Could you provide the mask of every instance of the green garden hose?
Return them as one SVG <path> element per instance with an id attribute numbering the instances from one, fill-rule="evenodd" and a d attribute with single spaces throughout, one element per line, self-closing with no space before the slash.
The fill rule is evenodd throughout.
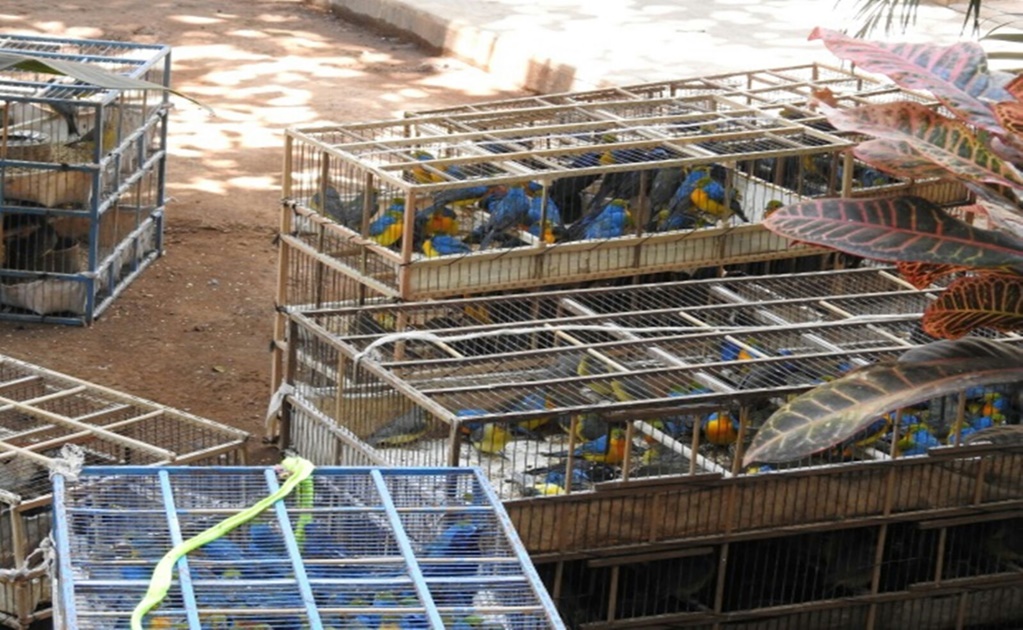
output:
<path id="1" fill-rule="evenodd" d="M 151 610 L 159 605 L 166 596 L 172 583 L 173 569 L 176 562 L 185 555 L 206 544 L 223 536 L 239 526 L 251 520 L 278 501 L 286 497 L 297 487 L 301 486 L 299 493 L 299 507 L 310 508 L 312 503 L 312 485 L 310 477 L 315 467 L 312 463 L 300 457 L 287 457 L 280 463 L 280 468 L 289 475 L 279 489 L 248 508 L 229 517 L 174 547 L 159 561 L 154 570 L 146 594 L 133 611 L 131 619 L 131 630 L 143 630 L 142 619 Z M 311 515 L 304 513 L 299 517 L 297 539 L 304 539 L 304 527 L 311 519 Z"/>

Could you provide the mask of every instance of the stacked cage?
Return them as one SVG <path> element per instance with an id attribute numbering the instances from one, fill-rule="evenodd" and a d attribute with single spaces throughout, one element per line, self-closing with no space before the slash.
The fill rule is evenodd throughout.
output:
<path id="1" fill-rule="evenodd" d="M 714 94 L 774 116 L 806 125 L 817 130 L 858 142 L 864 137 L 836 130 L 826 119 L 821 107 L 847 108 L 909 100 L 937 109 L 941 104 L 929 94 L 899 87 L 885 77 L 818 63 L 813 63 L 782 68 L 730 73 L 601 89 L 583 92 L 571 92 L 480 103 L 413 113 L 409 116 L 477 113 L 624 100 L 640 101 L 685 95 Z M 935 179 L 907 180 L 884 175 L 856 160 L 851 160 L 852 168 L 835 155 L 792 156 L 787 159 L 752 159 L 739 162 L 739 169 L 807 197 L 834 196 L 887 196 L 903 194 L 919 195 L 946 207 L 964 205 L 973 201 L 970 192 L 960 183 Z"/>
<path id="2" fill-rule="evenodd" d="M 855 368 L 891 359 L 930 340 L 919 327 L 920 314 L 941 288 L 917 290 L 889 268 L 868 269 L 714 279 L 288 313 L 290 339 L 280 443 L 321 464 L 478 466 L 493 484 L 566 617 L 572 624 L 599 627 L 709 627 L 726 622 L 741 627 L 905 627 L 882 620 L 928 619 L 924 627 L 948 627 L 947 606 L 954 606 L 961 626 L 1023 617 L 1020 588 L 1011 586 L 1022 550 L 1013 534 L 1023 453 L 1018 446 L 963 446 L 966 435 L 987 426 L 1020 424 L 1019 387 L 976 388 L 877 417 L 866 432 L 804 460 L 770 466 L 742 467 L 743 454 L 764 420 L 790 397 Z M 847 548 L 858 548 L 870 561 L 867 581 L 843 591 L 825 573 L 843 564 Z M 982 538 L 969 539 L 973 530 L 998 532 L 1007 550 L 992 560 Z M 709 567 L 691 587 L 672 586 L 694 567 Z M 1018 345 L 1020 337 L 982 333 Z"/>
<path id="3" fill-rule="evenodd" d="M 459 628 L 556 629 L 564 626 L 498 500 L 479 473 L 470 469 L 319 468 L 283 501 L 178 560 L 175 577 L 163 602 L 146 616 L 153 627 L 193 628 Z M 58 629 L 126 628 L 133 610 L 144 597 L 154 568 L 167 551 L 281 488 L 277 474 L 270 468 L 203 468 L 171 467 L 160 469 L 95 467 L 84 469 L 76 482 L 55 477 L 55 537 L 60 559 Z"/>
<path id="4" fill-rule="evenodd" d="M 167 94 L 158 90 L 100 88 L 69 76 L 48 74 L 31 69 L 8 68 L 0 73 L 0 214 L 2 218 L 0 251 L 0 318 L 89 325 L 146 266 L 161 253 L 164 204 Z M 0 51 L 53 62 L 76 62 L 92 72 L 101 71 L 166 87 L 170 81 L 170 50 L 164 46 L 105 41 L 7 35 L 0 37 Z"/>
<path id="5" fill-rule="evenodd" d="M 244 463 L 245 432 L 6 357 L 0 357 L 0 626 L 22 629 L 51 616 L 50 560 L 46 541 L 51 529 L 51 473 L 78 464 L 153 466 L 190 463 L 230 465 Z"/>
<path id="6" fill-rule="evenodd" d="M 848 149 L 863 138 L 836 130 L 824 117 L 819 106 L 848 107 L 908 99 L 939 107 L 934 99 L 862 73 L 814 64 L 801 66 L 505 100 L 407 114 L 404 120 L 288 130 L 286 139 L 277 303 L 280 310 L 274 329 L 273 388 L 279 386 L 286 359 L 286 310 L 441 298 L 624 281 L 637 282 L 738 271 L 753 273 L 840 268 L 857 263 L 842 255 L 787 240 L 762 228 L 760 221 L 776 207 L 813 197 L 921 195 L 972 221 L 970 193 L 958 183 L 891 179 L 855 160 Z"/>

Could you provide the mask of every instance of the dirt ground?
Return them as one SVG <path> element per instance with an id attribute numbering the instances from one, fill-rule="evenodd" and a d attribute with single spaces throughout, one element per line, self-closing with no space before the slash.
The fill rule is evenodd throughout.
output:
<path id="1" fill-rule="evenodd" d="M 434 56 L 411 42 L 350 23 L 296 0 L 145 1 L 141 0 L 68 1 L 31 0 L 0 8 L 0 27 L 4 32 L 166 44 L 172 46 L 172 86 L 214 108 L 214 118 L 187 101 L 177 99 L 169 123 L 168 203 L 164 256 L 153 263 L 90 328 L 0 322 L 0 353 L 251 431 L 250 462 L 277 461 L 277 450 L 260 443 L 270 392 L 270 344 L 276 270 L 275 233 L 278 219 L 284 128 L 328 121 L 355 122 L 396 118 L 401 112 L 520 95 L 496 78 L 452 59 Z"/>

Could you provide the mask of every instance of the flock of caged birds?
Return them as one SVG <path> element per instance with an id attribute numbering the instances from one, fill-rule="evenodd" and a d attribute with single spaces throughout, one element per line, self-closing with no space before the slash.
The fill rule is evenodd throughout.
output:
<path id="1" fill-rule="evenodd" d="M 638 433 L 630 444 L 623 421 L 609 421 L 600 405 L 658 398 L 648 382 L 625 373 L 618 379 L 607 365 L 585 352 L 565 356 L 542 372 L 539 381 L 552 381 L 575 376 L 611 377 L 587 382 L 583 390 L 587 397 L 577 399 L 565 392 L 539 389 L 503 402 L 490 409 L 466 408 L 453 412 L 460 418 L 460 437 L 483 457 L 506 458 L 505 448 L 517 439 L 538 440 L 561 448 L 543 453 L 551 465 L 531 466 L 509 478 L 523 496 L 556 495 L 620 477 L 627 456 L 630 460 L 630 476 L 636 477 L 685 473 L 690 469 L 690 460 L 652 437 Z M 897 410 L 880 417 L 866 429 L 814 457 L 815 464 L 869 458 L 868 449 L 901 457 L 926 454 L 928 448 L 964 443 L 978 430 L 1017 422 L 1021 412 L 1018 388 L 1000 386 L 986 388 L 974 387 L 966 391 L 960 417 L 958 395 L 952 395 Z M 684 444 L 690 444 L 698 431 L 700 454 L 727 468 L 734 460 L 740 434 L 740 410 L 725 404 L 720 410 L 697 414 L 672 415 L 646 420 L 651 427 Z M 720 349 L 720 361 L 735 362 L 734 380 L 740 390 L 821 384 L 846 372 L 853 366 L 838 361 L 829 374 L 811 374 L 795 361 L 745 366 L 742 362 L 756 357 L 747 348 L 726 339 Z M 438 424 L 418 405 L 394 418 L 367 437 L 367 444 L 376 448 L 416 448 L 416 443 L 434 433 Z M 515 422 L 473 421 L 473 417 L 551 410 L 578 405 L 593 405 L 593 410 L 571 417 L 558 413 Z M 749 411 L 744 443 L 751 440 L 756 429 L 783 401 L 769 398 L 745 402 Z M 710 393 L 709 389 L 691 382 L 668 388 L 667 395 L 674 398 Z M 746 469 L 750 473 L 760 473 L 806 463 L 759 464 Z M 569 470 L 565 440 L 573 434 L 572 466 Z M 745 342 L 759 352 L 755 339 Z"/>
<path id="2" fill-rule="evenodd" d="M 651 167 L 603 174 L 586 174 L 555 179 L 547 188 L 535 181 L 519 185 L 474 185 L 437 192 L 429 205 L 416 211 L 414 222 L 413 249 L 428 257 L 463 254 L 495 247 L 507 248 L 523 245 L 525 234 L 546 243 L 613 238 L 626 235 L 637 227 L 638 218 L 635 200 L 645 196 L 649 204 L 649 219 L 645 225 L 646 233 L 693 229 L 730 221 L 732 216 L 748 223 L 738 190 L 726 183 L 726 169 L 716 164 L 704 167 Z M 312 209 L 355 231 L 362 231 L 365 192 L 345 201 L 335 187 L 328 185 L 312 194 L 309 203 Z M 395 198 L 369 222 L 366 236 L 384 247 L 398 247 L 404 236 L 405 198 Z M 634 149 L 587 153 L 575 158 L 568 168 L 581 169 L 622 163 L 664 161 L 671 156 L 661 147 L 647 151 Z M 468 178 L 456 165 L 441 171 L 423 166 L 411 168 L 408 179 L 421 185 Z M 425 163 L 435 157 L 421 150 L 413 155 Z M 769 213 L 783 204 L 772 199 L 765 210 Z M 463 229 L 466 213 L 472 218 L 472 227 Z M 600 182 L 590 196 L 583 193 Z M 370 206 L 376 208 L 378 199 L 372 198 Z"/>

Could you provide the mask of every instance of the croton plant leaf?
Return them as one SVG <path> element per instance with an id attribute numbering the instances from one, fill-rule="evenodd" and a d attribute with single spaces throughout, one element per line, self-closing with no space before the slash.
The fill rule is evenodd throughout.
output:
<path id="1" fill-rule="evenodd" d="M 915 350 L 915 356 L 903 357 L 897 362 L 869 366 L 822 385 L 790 401 L 777 410 L 758 431 L 744 457 L 744 464 L 787 462 L 803 458 L 841 443 L 869 426 L 880 416 L 893 410 L 973 387 L 1023 381 L 1023 351 L 989 339 L 970 338 L 961 340 L 936 342 Z"/>
<path id="2" fill-rule="evenodd" d="M 898 261 L 896 267 L 902 279 L 908 282 L 918 289 L 924 289 L 932 286 L 934 282 L 949 275 L 970 270 L 972 267 L 959 265 Z"/>
<path id="3" fill-rule="evenodd" d="M 928 91 L 962 118 L 983 129 L 998 132 L 1000 128 L 988 104 L 983 99 L 990 101 L 1011 101 L 1011 95 L 993 80 L 988 71 L 984 49 L 974 42 L 961 42 L 946 46 L 920 44 L 872 42 L 854 38 L 839 32 L 818 27 L 811 32 L 809 40 L 821 39 L 830 51 L 838 57 L 852 62 L 864 70 L 885 75 L 901 87 Z"/>
<path id="4" fill-rule="evenodd" d="M 854 149 L 856 156 L 875 167 L 908 177 L 932 176 L 936 171 L 922 163 L 929 162 L 940 169 L 939 173 L 946 176 L 951 175 L 961 179 L 1023 188 L 1023 175 L 1016 167 L 993 152 L 987 142 L 966 125 L 943 115 L 921 104 L 909 101 L 899 101 L 890 103 L 864 105 L 856 108 L 827 111 L 829 122 L 840 130 L 864 133 L 885 141 L 880 148 L 872 147 L 868 141 L 864 150 Z"/>
<path id="5" fill-rule="evenodd" d="M 922 321 L 923 330 L 931 336 L 952 339 L 959 338 L 978 328 L 985 328 L 1006 332 L 1023 331 L 1023 276 L 997 273 L 983 273 L 976 275 L 964 276 L 953 281 L 925 311 Z"/>
<path id="6" fill-rule="evenodd" d="M 974 227 L 948 214 L 931 201 L 915 196 L 853 199 L 819 199 L 782 207 L 765 219 L 763 225 L 770 230 L 794 240 L 823 246 L 859 256 L 885 261 L 911 261 L 985 268 L 1023 268 L 1023 241 L 1007 233 Z"/>

